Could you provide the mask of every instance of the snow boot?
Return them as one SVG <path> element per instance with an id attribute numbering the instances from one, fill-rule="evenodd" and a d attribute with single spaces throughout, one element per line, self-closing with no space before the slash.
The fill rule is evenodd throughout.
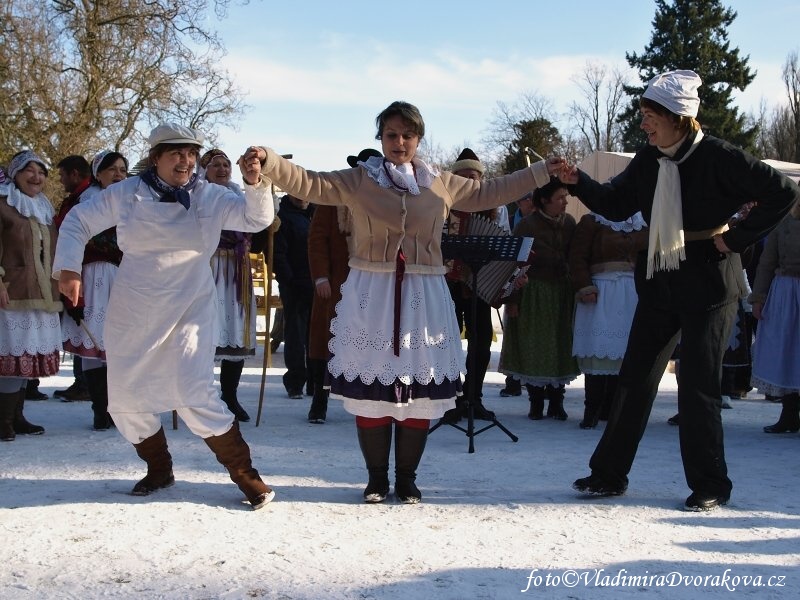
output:
<path id="1" fill-rule="evenodd" d="M 84 375 L 92 404 L 92 410 L 94 415 L 93 422 L 93 429 L 96 431 L 104 431 L 109 429 L 112 425 L 112 420 L 108 412 L 107 367 L 98 368 L 84 371 Z"/>
<path id="2" fill-rule="evenodd" d="M 252 467 L 251 456 L 249 447 L 241 435 L 238 422 L 234 421 L 231 428 L 222 435 L 205 438 L 205 442 L 214 453 L 217 459 L 228 471 L 231 479 L 245 495 L 254 510 L 262 508 L 274 498 L 275 493 L 260 477 L 257 470 Z"/>
<path id="3" fill-rule="evenodd" d="M 547 416 L 557 420 L 563 421 L 567 420 L 568 416 L 563 407 L 563 402 L 565 393 L 565 389 L 564 385 L 556 387 L 549 385 L 546 388 L 546 396 L 549 400 L 547 412 Z"/>
<path id="4" fill-rule="evenodd" d="M 545 388 L 540 386 L 534 386 L 526 383 L 526 387 L 529 397 L 530 405 L 530 409 L 527 417 L 532 420 L 539 420 L 543 419 L 545 392 Z"/>
<path id="5" fill-rule="evenodd" d="M 14 427 L 14 419 L 18 397 L 18 392 L 13 392 L 9 393 L 0 393 L 0 441 L 13 441 L 16 437 L 16 433 Z"/>
<path id="6" fill-rule="evenodd" d="M 237 397 L 237 392 L 245 360 L 236 361 L 222 359 L 220 369 L 220 376 L 221 398 L 231 412 L 238 421 L 245 422 L 250 422 L 250 416 L 240 404 Z"/>
<path id="7" fill-rule="evenodd" d="M 602 375 L 593 375 L 587 374 L 584 376 L 585 386 L 585 405 L 583 418 L 579 424 L 580 429 L 593 429 L 598 424 L 601 410 L 605 399 L 605 393 L 606 377 Z"/>
<path id="8" fill-rule="evenodd" d="M 175 481 L 172 469 L 172 459 L 168 450 L 167 441 L 162 427 L 153 435 L 139 443 L 134 445 L 138 456 L 147 464 L 147 475 L 133 486 L 131 494 L 137 496 L 146 496 L 157 490 L 172 486 Z"/>
<path id="9" fill-rule="evenodd" d="M 28 422 L 23 413 L 24 403 L 25 389 L 21 388 L 17 393 L 16 391 L 17 403 L 15 409 L 13 428 L 17 435 L 41 435 L 45 433 L 45 429 L 41 426 Z"/>
<path id="10" fill-rule="evenodd" d="M 782 410 L 779 419 L 775 424 L 763 427 L 764 432 L 769 433 L 793 433 L 800 430 L 800 395 L 795 393 L 786 395 L 782 399 Z"/>
<path id="11" fill-rule="evenodd" d="M 385 500 L 389 492 L 389 484 L 388 473 L 392 434 L 392 423 L 375 427 L 357 427 L 359 444 L 365 461 L 369 476 L 368 484 L 363 493 L 365 503 L 379 503 Z"/>
<path id="12" fill-rule="evenodd" d="M 399 423 L 395 432 L 395 494 L 399 501 L 406 504 L 415 504 L 421 501 L 422 495 L 415 483 L 416 477 L 416 472 L 426 445 L 428 434 L 428 429 L 403 426 Z"/>

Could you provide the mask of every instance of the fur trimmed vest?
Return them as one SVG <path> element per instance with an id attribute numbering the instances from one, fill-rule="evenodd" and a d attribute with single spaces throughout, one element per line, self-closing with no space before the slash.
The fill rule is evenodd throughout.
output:
<path id="1" fill-rule="evenodd" d="M 52 267 L 57 235 L 55 225 L 44 225 L 32 218 L 26 218 L 8 204 L 6 196 L 0 196 L 0 279 L 8 292 L 10 301 L 7 310 L 22 310 L 37 309 L 49 312 L 60 312 L 62 308 L 56 281 L 52 279 Z"/>

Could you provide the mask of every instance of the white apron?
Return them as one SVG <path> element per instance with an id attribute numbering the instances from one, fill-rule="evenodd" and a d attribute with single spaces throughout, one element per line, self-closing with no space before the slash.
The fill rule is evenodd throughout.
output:
<path id="1" fill-rule="evenodd" d="M 214 387 L 213 365 L 216 324 L 214 288 L 209 259 L 217 240 L 209 241 L 197 215 L 197 203 L 193 201 L 188 212 L 181 204 L 142 201 L 133 203 L 132 214 L 118 228 L 118 235 L 125 240 L 125 254 L 112 289 L 104 333 L 108 369 L 109 413 L 157 413 L 183 407 L 207 407 L 218 402 Z"/>

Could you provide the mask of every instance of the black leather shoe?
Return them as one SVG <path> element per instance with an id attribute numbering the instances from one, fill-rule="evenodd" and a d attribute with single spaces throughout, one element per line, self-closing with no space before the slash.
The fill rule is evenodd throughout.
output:
<path id="1" fill-rule="evenodd" d="M 687 511 L 696 512 L 705 512 L 714 510 L 727 504 L 730 498 L 726 496 L 719 496 L 694 492 L 686 500 L 684 509 Z"/>
<path id="2" fill-rule="evenodd" d="M 626 492 L 627 486 L 623 485 L 609 483 L 597 475 L 592 474 L 590 476 L 576 480 L 572 485 L 573 489 L 589 496 L 601 497 L 620 496 Z"/>
<path id="3" fill-rule="evenodd" d="M 499 393 L 500 397 L 512 397 L 521 396 L 521 387 L 512 387 L 508 386 L 501 389 Z"/>

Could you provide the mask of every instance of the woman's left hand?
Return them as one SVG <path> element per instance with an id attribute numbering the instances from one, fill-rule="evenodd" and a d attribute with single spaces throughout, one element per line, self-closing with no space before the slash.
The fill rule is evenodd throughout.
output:
<path id="1" fill-rule="evenodd" d="M 0 308 L 4 309 L 8 307 L 10 299 L 7 291 L 4 284 L 0 281 Z"/>
<path id="2" fill-rule="evenodd" d="M 238 162 L 243 179 L 248 185 L 256 185 L 260 179 L 262 160 L 266 160 L 266 153 L 263 148 L 251 146 L 245 151 L 244 155 L 239 158 Z"/>
<path id="3" fill-rule="evenodd" d="M 726 254 L 731 253 L 731 251 L 723 239 L 721 234 L 718 234 L 712 237 L 715 246 L 717 250 L 721 253 Z"/>

